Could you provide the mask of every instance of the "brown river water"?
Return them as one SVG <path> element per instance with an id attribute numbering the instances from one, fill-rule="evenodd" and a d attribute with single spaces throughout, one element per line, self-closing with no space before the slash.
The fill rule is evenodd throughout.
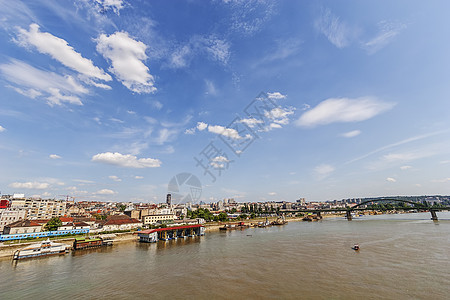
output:
<path id="1" fill-rule="evenodd" d="M 438 222 L 430 221 L 430 213 L 366 216 L 349 222 L 343 218 L 331 218 L 316 222 L 291 222 L 284 226 L 209 233 L 203 237 L 150 244 L 127 242 L 107 248 L 78 251 L 66 255 L 34 259 L 15 262 L 5 259 L 0 260 L 0 299 L 450 299 L 450 213 L 440 212 Z M 360 250 L 354 252 L 351 248 L 355 242 L 360 244 Z"/>

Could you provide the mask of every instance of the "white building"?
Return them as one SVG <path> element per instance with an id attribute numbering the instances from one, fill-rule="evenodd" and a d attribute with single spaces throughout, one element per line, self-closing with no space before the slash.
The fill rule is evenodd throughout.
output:
<path id="1" fill-rule="evenodd" d="M 5 209 L 0 209 L 0 232 L 2 232 L 4 228 L 4 226 L 20 220 L 24 220 L 25 219 L 27 215 L 27 211 L 25 209 L 19 208 L 7 208 Z"/>

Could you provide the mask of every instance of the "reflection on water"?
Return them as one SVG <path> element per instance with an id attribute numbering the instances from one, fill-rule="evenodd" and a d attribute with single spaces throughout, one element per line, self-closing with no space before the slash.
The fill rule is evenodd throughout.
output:
<path id="1" fill-rule="evenodd" d="M 439 223 L 431 222 L 429 213 L 373 216 L 364 216 L 349 222 L 342 218 L 328 219 L 318 222 L 292 222 L 284 226 L 209 233 L 204 237 L 188 238 L 150 244 L 128 242 L 109 247 L 77 251 L 67 255 L 22 261 L 13 264 L 9 261 L 0 261 L 0 290 L 2 299 L 24 299 L 41 298 L 52 299 L 71 298 L 90 299 L 94 298 L 127 299 L 144 298 L 247 299 L 252 298 L 275 299 L 297 299 L 301 298 L 338 299 L 350 298 L 383 299 L 447 299 L 450 292 L 450 267 L 448 250 L 450 245 L 450 213 L 440 213 Z M 350 248 L 357 242 L 360 246 L 360 251 L 354 251 Z"/>

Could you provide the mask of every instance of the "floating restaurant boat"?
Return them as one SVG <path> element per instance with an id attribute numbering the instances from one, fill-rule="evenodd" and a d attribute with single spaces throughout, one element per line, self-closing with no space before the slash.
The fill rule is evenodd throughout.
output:
<path id="1" fill-rule="evenodd" d="M 73 249 L 76 250 L 92 248 L 96 248 L 104 246 L 109 246 L 113 243 L 112 239 L 108 239 L 100 237 L 76 237 L 73 243 Z"/>
<path id="2" fill-rule="evenodd" d="M 203 236 L 206 228 L 202 225 L 197 224 L 197 225 L 176 226 L 172 227 L 152 229 L 142 231 L 138 232 L 139 240 L 141 242 L 146 242 L 150 243 L 159 241 L 160 240 L 166 241 L 174 239 L 181 238 L 199 236 Z"/>
<path id="3" fill-rule="evenodd" d="M 229 230 L 240 229 L 247 228 L 250 226 L 245 224 L 244 222 L 240 222 L 236 224 L 230 223 L 232 224 L 224 224 L 224 226 L 219 228 L 219 230 Z"/>
<path id="4" fill-rule="evenodd" d="M 47 240 L 37 243 L 28 246 L 22 249 L 18 250 L 14 252 L 13 259 L 16 260 L 35 257 L 46 256 L 51 255 L 64 254 L 68 252 L 68 245 L 61 243 L 55 243 L 47 239 Z"/>

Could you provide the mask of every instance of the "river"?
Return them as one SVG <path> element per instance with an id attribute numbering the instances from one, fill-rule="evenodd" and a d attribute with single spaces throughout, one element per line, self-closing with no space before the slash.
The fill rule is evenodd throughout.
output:
<path id="1" fill-rule="evenodd" d="M 438 222 L 430 221 L 430 213 L 366 216 L 349 222 L 343 218 L 331 218 L 316 222 L 291 222 L 284 226 L 209 233 L 203 237 L 152 244 L 129 242 L 106 248 L 73 252 L 67 255 L 12 262 L 6 259 L 0 260 L 0 299 L 13 299 L 186 299 L 450 299 L 450 213 L 440 211 Z M 351 249 L 354 243 L 360 243 L 360 252 Z"/>

